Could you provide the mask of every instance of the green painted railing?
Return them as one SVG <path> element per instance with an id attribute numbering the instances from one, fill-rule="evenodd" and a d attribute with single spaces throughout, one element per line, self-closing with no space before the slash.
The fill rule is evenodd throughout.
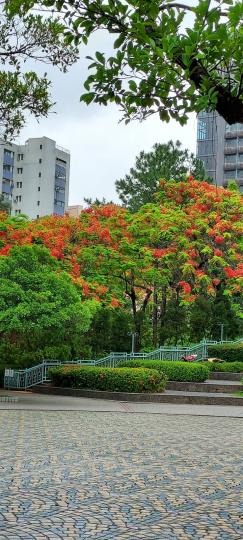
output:
<path id="1" fill-rule="evenodd" d="M 188 347 L 161 347 L 149 353 L 120 353 L 112 352 L 107 356 L 103 358 L 95 360 L 79 360 L 66 362 L 55 360 L 46 360 L 35 366 L 20 370 L 16 370 L 6 369 L 4 379 L 4 388 L 9 389 L 26 389 L 49 381 L 48 371 L 50 367 L 67 364 L 100 366 L 109 367 L 117 367 L 123 361 L 137 358 L 144 359 L 150 359 L 169 360 L 174 361 L 179 360 L 183 357 L 191 355 L 196 355 L 198 361 L 208 358 L 208 346 L 214 344 L 233 343 L 242 342 L 243 338 L 238 340 L 233 342 L 225 341 L 207 341 L 205 340 L 198 344 Z"/>

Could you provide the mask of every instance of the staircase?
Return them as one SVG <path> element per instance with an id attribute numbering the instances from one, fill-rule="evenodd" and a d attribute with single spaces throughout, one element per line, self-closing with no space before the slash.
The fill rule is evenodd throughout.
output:
<path id="1" fill-rule="evenodd" d="M 35 366 L 26 369 L 16 370 L 6 369 L 4 377 L 4 388 L 9 389 L 26 389 L 51 381 L 48 375 L 48 371 L 50 367 L 61 365 L 84 365 L 108 367 L 116 368 L 123 360 L 129 360 L 138 358 L 141 359 L 178 361 L 184 356 L 197 355 L 197 360 L 200 361 L 208 358 L 208 346 L 212 344 L 233 343 L 237 342 L 224 342 L 208 341 L 204 340 L 203 342 L 189 347 L 160 347 L 160 348 L 148 353 L 120 353 L 113 352 L 103 358 L 95 360 L 87 360 L 83 359 L 79 360 L 65 362 L 56 360 L 46 360 Z M 243 338 L 237 341 L 242 342 Z"/>

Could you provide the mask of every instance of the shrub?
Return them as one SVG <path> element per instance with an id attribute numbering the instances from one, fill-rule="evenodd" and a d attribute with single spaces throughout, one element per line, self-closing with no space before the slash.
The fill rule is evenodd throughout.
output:
<path id="1" fill-rule="evenodd" d="M 160 392 L 164 390 L 167 379 L 161 371 L 142 368 L 137 369 L 123 368 L 102 368 L 87 366 L 60 366 L 58 367 L 50 368 L 49 371 L 52 383 L 56 386 L 99 390 L 108 391 L 135 392 Z"/>
<path id="2" fill-rule="evenodd" d="M 236 361 L 243 362 L 243 343 L 239 343 L 237 344 L 228 344 L 212 345 L 208 346 L 208 356 L 211 357 L 216 357 L 221 359 L 227 362 L 234 362 Z"/>
<path id="3" fill-rule="evenodd" d="M 204 382 L 208 377 L 209 373 L 209 369 L 205 366 L 198 363 L 189 363 L 178 361 L 145 360 L 141 360 L 132 360 L 126 361 L 121 364 L 123 366 L 135 368 L 141 367 L 146 368 L 152 369 L 156 369 L 163 372 L 167 377 L 171 381 Z"/>
<path id="4" fill-rule="evenodd" d="M 213 363 L 209 362 L 205 362 L 201 365 L 206 365 L 206 366 L 210 371 L 223 372 L 243 373 L 243 362 L 221 362 Z"/>

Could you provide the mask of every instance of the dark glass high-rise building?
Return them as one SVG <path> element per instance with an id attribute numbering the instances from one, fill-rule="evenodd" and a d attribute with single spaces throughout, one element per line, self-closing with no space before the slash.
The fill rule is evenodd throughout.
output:
<path id="1" fill-rule="evenodd" d="M 197 157 L 203 161 L 205 169 L 208 175 L 213 178 L 213 182 L 218 185 L 226 187 L 229 180 L 235 180 L 238 184 L 242 192 L 243 190 L 243 124 L 238 123 L 231 126 L 226 123 L 224 119 L 215 112 L 202 112 L 198 114 L 197 133 Z"/>

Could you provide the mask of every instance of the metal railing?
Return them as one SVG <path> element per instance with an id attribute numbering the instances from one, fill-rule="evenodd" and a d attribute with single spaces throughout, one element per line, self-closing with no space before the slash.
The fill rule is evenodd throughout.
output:
<path id="1" fill-rule="evenodd" d="M 233 341 L 209 341 L 205 340 L 198 344 L 186 347 L 161 347 L 151 352 L 145 353 L 132 353 L 112 352 L 106 357 L 94 360 L 84 359 L 64 362 L 60 360 L 46 360 L 35 366 L 26 369 L 16 370 L 6 369 L 4 377 L 4 388 L 9 389 L 27 389 L 40 384 L 50 381 L 48 373 L 49 368 L 60 365 L 80 365 L 99 366 L 115 368 L 122 362 L 126 360 L 138 359 L 163 360 L 177 361 L 186 356 L 193 355 L 197 355 L 197 361 L 207 359 L 208 355 L 208 346 L 214 344 L 235 343 L 239 343 L 243 342 L 243 338 Z"/>

